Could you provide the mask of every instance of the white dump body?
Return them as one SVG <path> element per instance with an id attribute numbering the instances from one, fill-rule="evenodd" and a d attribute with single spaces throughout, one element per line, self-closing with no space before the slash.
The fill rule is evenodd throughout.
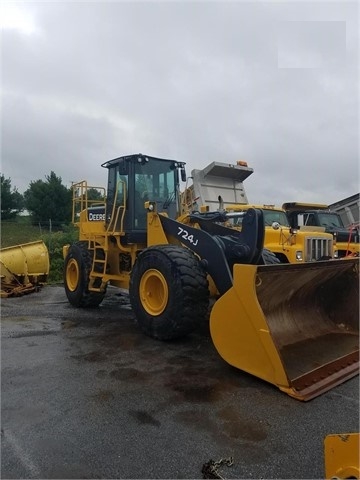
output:
<path id="1" fill-rule="evenodd" d="M 191 173 L 193 181 L 194 198 L 198 206 L 205 205 L 209 206 L 210 211 L 218 210 L 219 206 L 218 196 L 221 196 L 225 207 L 230 204 L 249 204 L 244 187 L 243 182 L 247 177 L 253 173 L 253 169 L 245 166 L 235 164 L 230 164 L 218 162 L 213 162 L 202 170 L 194 169 Z"/>

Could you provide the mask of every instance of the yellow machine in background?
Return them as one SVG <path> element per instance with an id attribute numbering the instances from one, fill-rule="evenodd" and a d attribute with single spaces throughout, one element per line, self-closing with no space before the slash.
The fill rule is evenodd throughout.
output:
<path id="1" fill-rule="evenodd" d="M 0 263 L 1 285 L 1 297 L 16 296 L 31 292 L 46 282 L 49 272 L 49 256 L 47 248 L 43 241 L 32 242 L 8 247 L 0 249 Z"/>
<path id="2" fill-rule="evenodd" d="M 250 208 L 262 209 L 265 225 L 265 232 L 264 245 L 266 249 L 274 253 L 281 263 L 296 263 L 311 262 L 338 257 L 338 249 L 333 235 L 326 232 L 323 226 L 308 227 L 300 229 L 290 225 L 288 216 L 284 208 L 271 205 L 249 204 L 244 185 L 244 180 L 253 173 L 253 169 L 249 168 L 246 162 L 241 161 L 235 164 L 229 164 L 221 162 L 213 162 L 203 169 L 196 169 L 191 172 L 192 183 L 183 191 L 183 210 L 189 212 L 211 210 L 221 210 L 234 213 L 232 222 L 235 227 L 241 227 L 242 216 Z"/>
<path id="3" fill-rule="evenodd" d="M 281 208 L 270 205 L 235 205 L 226 207 L 228 211 L 237 212 L 245 212 L 250 208 L 254 208 L 261 209 L 264 215 L 265 227 L 265 233 L 264 246 L 276 255 L 281 263 L 294 263 L 311 262 L 338 258 L 338 251 L 336 241 L 333 236 L 325 232 L 325 228 L 321 227 L 312 227 L 300 229 L 291 227 L 287 217 L 286 211 Z M 241 225 L 241 216 L 238 220 L 238 224 Z"/>
<path id="4" fill-rule="evenodd" d="M 360 240 L 359 225 L 351 225 L 348 229 L 344 225 L 341 216 L 336 212 L 331 211 L 327 205 L 319 204 L 302 203 L 294 202 L 288 202 L 283 204 L 283 208 L 286 210 L 292 226 L 298 229 L 312 229 L 317 227 L 323 228 L 334 237 L 340 257 L 344 257 L 350 255 L 359 257 L 360 253 Z"/>
<path id="5" fill-rule="evenodd" d="M 360 450 L 359 441 L 360 433 L 347 433 L 345 434 L 334 434 L 326 436 L 324 442 L 325 464 L 325 479 L 360 479 L 360 464 L 359 460 Z"/>
<path id="6" fill-rule="evenodd" d="M 289 264 L 280 264 L 274 255 L 264 255 L 264 216 L 262 210 L 250 208 L 242 218 L 241 231 L 228 226 L 234 217 L 233 213 L 215 211 L 186 213 L 180 192 L 180 179 L 186 182 L 185 163 L 137 154 L 117 158 L 102 164 L 108 171 L 108 187 L 95 202 L 88 197 L 90 187 L 83 181 L 73 185 L 73 223 L 79 227 L 79 240 L 73 244 L 64 246 L 64 285 L 68 300 L 74 307 L 97 307 L 105 297 L 107 285 L 128 289 L 132 308 L 138 324 L 144 333 L 158 340 L 172 340 L 191 333 L 208 314 L 210 290 L 214 301 L 210 316 L 210 332 L 215 347 L 227 363 L 273 384 L 289 395 L 300 400 L 309 400 L 359 373 L 359 329 L 358 322 L 359 272 L 357 259 Z"/>

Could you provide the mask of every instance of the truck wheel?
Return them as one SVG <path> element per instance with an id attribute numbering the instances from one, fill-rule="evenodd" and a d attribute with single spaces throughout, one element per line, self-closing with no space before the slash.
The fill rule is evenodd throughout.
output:
<path id="1" fill-rule="evenodd" d="M 92 266 L 92 254 L 88 249 L 88 242 L 76 242 L 70 246 L 68 253 L 65 259 L 64 270 L 64 279 L 65 291 L 70 304 L 76 307 L 97 307 L 102 301 L 105 295 L 105 292 L 92 292 L 88 290 L 89 278 Z"/>
<path id="2" fill-rule="evenodd" d="M 182 337 L 192 332 L 199 325 L 199 320 L 207 315 L 209 298 L 207 274 L 202 264 L 193 252 L 186 248 L 173 245 L 163 245 L 144 249 L 139 255 L 131 273 L 129 293 L 132 308 L 136 316 L 137 322 L 145 334 L 160 340 L 170 340 Z"/>
<path id="3" fill-rule="evenodd" d="M 260 264 L 268 265 L 269 264 L 280 264 L 281 262 L 273 252 L 267 249 L 263 249 L 260 261 L 261 262 Z"/>

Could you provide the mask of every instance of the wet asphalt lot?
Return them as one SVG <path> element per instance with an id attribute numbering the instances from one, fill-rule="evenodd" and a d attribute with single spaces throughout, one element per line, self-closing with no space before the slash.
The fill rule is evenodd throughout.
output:
<path id="1" fill-rule="evenodd" d="M 233 456 L 233 467 L 221 467 L 220 472 L 225 479 L 238 478 L 324 478 L 323 441 L 326 434 L 359 431 L 359 381 L 357 377 L 306 403 L 294 400 L 271 385 L 233 368 L 223 361 L 214 348 L 205 322 L 187 339 L 170 343 L 158 342 L 143 335 L 136 325 L 126 296 L 111 287 L 101 307 L 90 310 L 75 309 L 68 304 L 62 285 L 44 287 L 40 292 L 17 298 L 1 299 L 1 479 L 91 479 L 95 478 L 140 479 L 151 478 L 174 479 L 202 478 L 201 467 L 211 459 Z"/>

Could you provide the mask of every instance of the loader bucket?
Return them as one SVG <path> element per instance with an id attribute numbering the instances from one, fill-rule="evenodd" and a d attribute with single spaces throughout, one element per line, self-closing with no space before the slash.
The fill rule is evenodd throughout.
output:
<path id="1" fill-rule="evenodd" d="M 338 260 L 322 261 L 309 264 L 249 265 L 235 264 L 233 271 L 233 286 L 214 303 L 210 318 L 210 331 L 215 346 L 219 353 L 228 363 L 275 385 L 287 394 L 300 400 L 309 400 L 358 374 L 359 363 L 359 261 L 356 257 Z"/>
<path id="2" fill-rule="evenodd" d="M 1 297 L 26 293 L 34 289 L 39 285 L 46 282 L 49 271 L 49 257 L 47 248 L 43 241 L 37 241 L 4 248 L 0 250 Z"/>

